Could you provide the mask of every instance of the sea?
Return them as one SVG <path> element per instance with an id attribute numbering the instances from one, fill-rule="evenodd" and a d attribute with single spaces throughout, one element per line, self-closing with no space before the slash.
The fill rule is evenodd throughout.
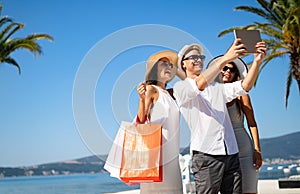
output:
<path id="1" fill-rule="evenodd" d="M 117 178 L 110 177 L 110 174 L 101 173 L 96 174 L 83 174 L 61 175 L 38 176 L 14 177 L 10 177 L 0 178 L 0 194 L 84 194 L 89 194 L 112 193 L 122 191 L 135 189 L 139 189 L 139 185 L 129 186 L 125 184 Z M 284 165 L 264 165 L 260 168 L 259 175 L 259 180 L 266 179 L 275 179 L 286 178 L 293 175 L 300 175 L 300 164 L 286 164 Z"/>
<path id="2" fill-rule="evenodd" d="M 138 189 L 140 185 L 129 186 L 120 181 L 119 179 L 111 177 L 109 174 L 100 173 L 98 174 L 84 174 L 62 175 L 38 176 L 13 177 L 1 178 L 0 181 L 0 194 L 93 194 L 110 193 L 128 190 L 134 189 Z"/>

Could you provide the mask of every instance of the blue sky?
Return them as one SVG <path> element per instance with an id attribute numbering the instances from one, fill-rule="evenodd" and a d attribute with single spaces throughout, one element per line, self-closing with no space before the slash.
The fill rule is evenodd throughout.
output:
<path id="1" fill-rule="evenodd" d="M 55 42 L 39 41 L 43 49 L 43 54 L 37 58 L 25 50 L 16 51 L 13 56 L 21 66 L 22 74 L 18 75 L 17 69 L 6 64 L 0 64 L 0 83 L 1 97 L 0 106 L 1 130 L 0 143 L 0 166 L 24 166 L 73 159 L 91 155 L 97 153 L 105 153 L 109 148 L 121 120 L 130 121 L 136 112 L 136 103 L 138 99 L 135 90 L 136 84 L 144 79 L 144 62 L 152 53 L 162 49 L 166 45 L 172 45 L 174 50 L 179 49 L 178 45 L 188 43 L 192 40 L 181 39 L 174 36 L 178 32 L 197 39 L 206 49 L 209 55 L 214 56 L 223 54 L 232 42 L 234 38 L 232 33 L 218 39 L 218 32 L 233 26 L 246 25 L 262 19 L 249 13 L 232 10 L 237 5 L 257 5 L 255 1 L 249 0 L 240 1 L 236 0 L 228 1 L 217 0 L 211 1 L 156 0 L 152 1 L 126 1 L 116 0 L 110 1 L 84 0 L 70 1 L 32 1 L 2 0 L 3 9 L 1 14 L 10 16 L 27 26 L 15 35 L 20 38 L 33 33 L 47 33 L 54 37 Z M 295 132 L 300 130 L 297 120 L 300 114 L 300 101 L 296 81 L 292 83 L 288 109 L 284 107 L 285 84 L 288 71 L 289 62 L 287 57 L 270 62 L 259 77 L 258 84 L 250 93 L 255 112 L 261 138 L 274 137 Z M 103 133 L 96 134 L 90 133 L 86 136 L 89 127 L 82 127 L 79 120 L 83 120 L 88 125 L 93 122 L 89 120 L 89 113 L 84 112 L 76 113 L 77 92 L 79 96 L 85 94 L 85 84 L 89 84 L 88 80 L 92 80 L 90 97 L 91 105 L 96 120 Z M 150 44 L 118 51 L 120 45 L 129 45 L 136 40 L 138 45 L 145 40 Z M 162 39 L 173 40 L 161 45 L 151 42 L 151 37 L 158 37 Z M 189 137 L 188 131 L 182 129 L 182 146 L 187 144 Z M 134 30 L 141 28 L 143 33 L 124 34 L 126 30 Z M 154 33 L 148 34 L 147 28 L 150 24 L 158 30 Z M 98 66 L 90 68 L 84 65 L 90 60 Z M 115 36 L 125 37 L 117 42 L 110 42 Z M 171 29 L 172 35 L 166 35 L 166 30 Z M 87 102 L 83 100 L 81 105 L 85 107 Z M 105 60 L 109 61 L 104 64 L 100 62 Z M 114 51 L 118 54 L 110 56 Z"/>

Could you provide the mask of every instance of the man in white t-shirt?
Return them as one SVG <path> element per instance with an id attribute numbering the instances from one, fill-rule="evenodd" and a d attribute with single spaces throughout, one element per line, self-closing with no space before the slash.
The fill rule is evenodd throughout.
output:
<path id="1" fill-rule="evenodd" d="M 192 155 L 192 167 L 197 193 L 202 193 L 216 194 L 220 191 L 222 193 L 242 193 L 241 180 L 241 174 L 238 156 L 238 149 L 234 133 L 226 107 L 226 103 L 239 96 L 246 94 L 252 87 L 257 77 L 259 67 L 266 53 L 266 49 L 264 41 L 256 44 L 257 53 L 254 54 L 254 60 L 252 66 L 244 80 L 228 84 L 220 84 L 213 81 L 227 63 L 237 60 L 247 52 L 240 39 L 237 39 L 223 56 L 202 73 L 204 56 L 202 55 L 203 49 L 199 44 L 185 45 L 179 53 L 178 67 L 181 67 L 186 76 L 185 80 L 177 82 L 174 86 L 174 95 L 182 113 L 191 131 L 191 143 L 190 148 Z"/>

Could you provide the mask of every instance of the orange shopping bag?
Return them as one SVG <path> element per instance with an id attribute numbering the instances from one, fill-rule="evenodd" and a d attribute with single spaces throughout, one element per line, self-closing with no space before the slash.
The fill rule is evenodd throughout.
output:
<path id="1" fill-rule="evenodd" d="M 123 150 L 122 155 L 122 159 L 120 171 L 120 179 L 124 182 L 128 184 L 132 184 L 146 182 L 162 182 L 162 165 L 161 167 L 162 159 L 162 124 L 133 124 L 126 126 L 124 134 Z"/>
<path id="2" fill-rule="evenodd" d="M 124 134 L 126 126 L 128 126 L 132 125 L 132 121 L 130 124 L 130 122 L 122 121 L 120 125 L 119 129 L 116 135 L 113 143 L 106 160 L 104 167 L 104 169 L 108 171 L 109 172 L 111 177 L 114 177 L 119 178 L 120 174 L 120 170 L 122 161 L 122 156 L 124 140 Z"/>

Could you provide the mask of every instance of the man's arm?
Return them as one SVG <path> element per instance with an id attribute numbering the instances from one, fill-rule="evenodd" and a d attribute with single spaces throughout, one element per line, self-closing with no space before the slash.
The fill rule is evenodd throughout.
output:
<path id="1" fill-rule="evenodd" d="M 265 42 L 260 42 L 256 44 L 257 53 L 254 54 L 254 60 L 252 65 L 248 73 L 242 83 L 242 86 L 245 91 L 250 91 L 254 84 L 257 78 L 258 74 L 258 72 L 260 65 L 264 58 L 266 54 L 267 50 L 265 44 Z"/>
<path id="2" fill-rule="evenodd" d="M 224 56 L 220 57 L 220 58 L 217 62 L 212 64 L 201 74 L 196 78 L 196 82 L 198 89 L 202 91 L 203 90 L 211 83 L 213 82 L 217 75 L 218 75 L 225 65 L 237 58 L 244 55 L 247 52 L 243 43 L 242 45 L 241 39 L 236 39 L 234 42 L 225 54 Z"/>

